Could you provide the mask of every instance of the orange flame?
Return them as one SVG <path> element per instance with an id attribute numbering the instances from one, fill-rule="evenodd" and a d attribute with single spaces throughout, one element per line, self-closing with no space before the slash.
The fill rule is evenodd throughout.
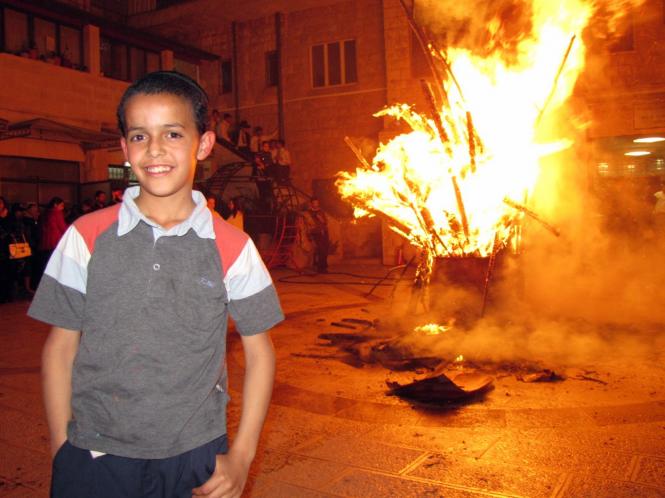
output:
<path id="1" fill-rule="evenodd" d="M 340 172 L 337 185 L 342 196 L 354 205 L 356 217 L 381 215 L 387 217 L 390 228 L 424 251 L 429 269 L 435 257 L 486 256 L 507 244 L 516 225 L 523 214 L 514 204 L 526 202 L 538 178 L 539 158 L 569 146 L 570 141 L 563 138 L 551 143 L 538 143 L 536 137 L 543 113 L 555 111 L 567 99 L 584 64 L 585 50 L 579 35 L 590 17 L 592 7 L 580 0 L 566 0 L 559 2 L 540 0 L 533 5 L 532 16 L 533 34 L 524 37 L 518 46 L 517 63 L 509 65 L 499 53 L 483 59 L 464 49 L 451 49 L 437 56 L 450 65 L 450 77 L 444 86 L 445 102 L 441 103 L 437 116 L 425 116 L 406 104 L 397 104 L 378 112 L 375 116 L 390 116 L 409 125 L 412 131 L 380 145 L 371 163 L 359 168 L 353 173 Z"/>

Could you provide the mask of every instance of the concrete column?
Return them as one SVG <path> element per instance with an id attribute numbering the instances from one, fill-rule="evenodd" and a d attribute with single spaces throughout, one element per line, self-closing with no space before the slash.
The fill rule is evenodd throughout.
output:
<path id="1" fill-rule="evenodd" d="M 170 71 L 174 70 L 175 66 L 174 61 L 174 55 L 173 51 L 169 50 L 164 50 L 160 52 L 161 70 L 166 70 Z"/>
<path id="2" fill-rule="evenodd" d="M 100 49 L 100 31 L 99 27 L 92 25 L 85 25 L 83 30 L 84 44 L 84 63 L 89 73 L 96 76 L 100 75 L 101 68 L 100 61 L 101 56 Z"/>

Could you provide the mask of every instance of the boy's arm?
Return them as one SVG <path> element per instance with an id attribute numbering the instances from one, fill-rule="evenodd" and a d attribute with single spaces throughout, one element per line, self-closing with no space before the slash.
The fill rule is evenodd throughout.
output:
<path id="1" fill-rule="evenodd" d="M 242 398 L 242 409 L 239 427 L 228 454 L 217 456 L 216 468 L 210 479 L 202 486 L 193 490 L 194 496 L 216 497 L 239 497 L 244 488 L 250 465 L 255 455 L 261 430 L 269 407 L 275 371 L 275 355 L 271 339 L 268 332 L 248 336 L 241 336 L 245 355 L 245 373 Z"/>
<path id="2" fill-rule="evenodd" d="M 45 410 L 50 434 L 51 452 L 53 456 L 67 439 L 67 424 L 71 418 L 71 386 L 73 362 L 79 345 L 80 332 L 57 327 L 52 328 L 42 350 L 42 384 Z"/>

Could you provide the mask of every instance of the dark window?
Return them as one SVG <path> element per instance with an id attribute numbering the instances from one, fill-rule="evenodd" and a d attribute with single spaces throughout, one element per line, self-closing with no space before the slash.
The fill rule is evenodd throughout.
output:
<path id="1" fill-rule="evenodd" d="M 140 78 L 146 74 L 146 54 L 144 50 L 139 48 L 131 47 L 130 50 L 130 80 L 135 81 Z"/>
<path id="2" fill-rule="evenodd" d="M 63 65 L 66 63 L 76 66 L 82 66 L 82 34 L 81 30 L 65 26 L 60 26 L 59 35 L 59 47 L 63 60 Z"/>
<path id="3" fill-rule="evenodd" d="M 314 87 L 321 87 L 326 85 L 325 56 L 324 49 L 325 45 L 316 45 L 312 47 L 312 79 Z"/>
<path id="4" fill-rule="evenodd" d="M 56 43 L 57 37 L 56 24 L 52 22 L 39 18 L 34 18 L 34 38 L 38 56 L 47 56 L 52 53 L 56 53 L 57 49 Z"/>
<path id="5" fill-rule="evenodd" d="M 278 85 L 279 81 L 279 66 L 278 55 L 277 51 L 266 52 L 265 58 L 266 62 L 266 86 L 270 87 Z"/>
<path id="6" fill-rule="evenodd" d="M 15 11 L 11 9 L 5 8 L 3 13 L 4 21 L 3 25 L 4 37 L 4 50 L 13 53 L 19 53 L 28 50 L 30 45 L 29 29 L 28 24 L 28 16 L 24 13 Z"/>
<path id="7" fill-rule="evenodd" d="M 312 79 L 314 87 L 330 86 L 354 83 L 358 81 L 357 69 L 356 46 L 355 40 L 348 40 L 343 42 L 334 42 L 323 45 L 324 44 L 312 46 Z"/>
<path id="8" fill-rule="evenodd" d="M 128 47 L 124 44 L 111 39 L 102 37 L 100 43 L 101 61 L 101 70 L 104 76 L 114 79 L 129 81 Z"/>
<path id="9" fill-rule="evenodd" d="M 220 89 L 222 94 L 226 94 L 231 93 L 233 89 L 232 78 L 232 60 L 226 59 L 221 61 L 221 85 Z"/>
<path id="10" fill-rule="evenodd" d="M 344 42 L 344 57 L 345 79 L 345 83 L 354 83 L 358 81 L 357 73 L 356 56 L 356 44 L 355 40 L 349 40 Z"/>
<path id="11" fill-rule="evenodd" d="M 328 85 L 338 85 L 342 83 L 341 56 L 340 44 L 338 42 L 334 43 L 327 44 L 328 54 Z"/>
<path id="12" fill-rule="evenodd" d="M 154 52 L 146 51 L 146 73 L 148 73 L 160 70 L 161 64 L 160 54 Z"/>

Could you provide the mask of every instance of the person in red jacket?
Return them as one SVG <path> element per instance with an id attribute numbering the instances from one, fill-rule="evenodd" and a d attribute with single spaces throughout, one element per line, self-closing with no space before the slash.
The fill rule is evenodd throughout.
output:
<path id="1" fill-rule="evenodd" d="M 64 211 L 65 204 L 62 198 L 58 197 L 53 197 L 49 202 L 43 216 L 40 220 L 40 237 L 38 259 L 37 257 L 38 270 L 37 274 L 40 278 L 53 251 L 67 228 L 67 224 L 65 220 Z"/>

